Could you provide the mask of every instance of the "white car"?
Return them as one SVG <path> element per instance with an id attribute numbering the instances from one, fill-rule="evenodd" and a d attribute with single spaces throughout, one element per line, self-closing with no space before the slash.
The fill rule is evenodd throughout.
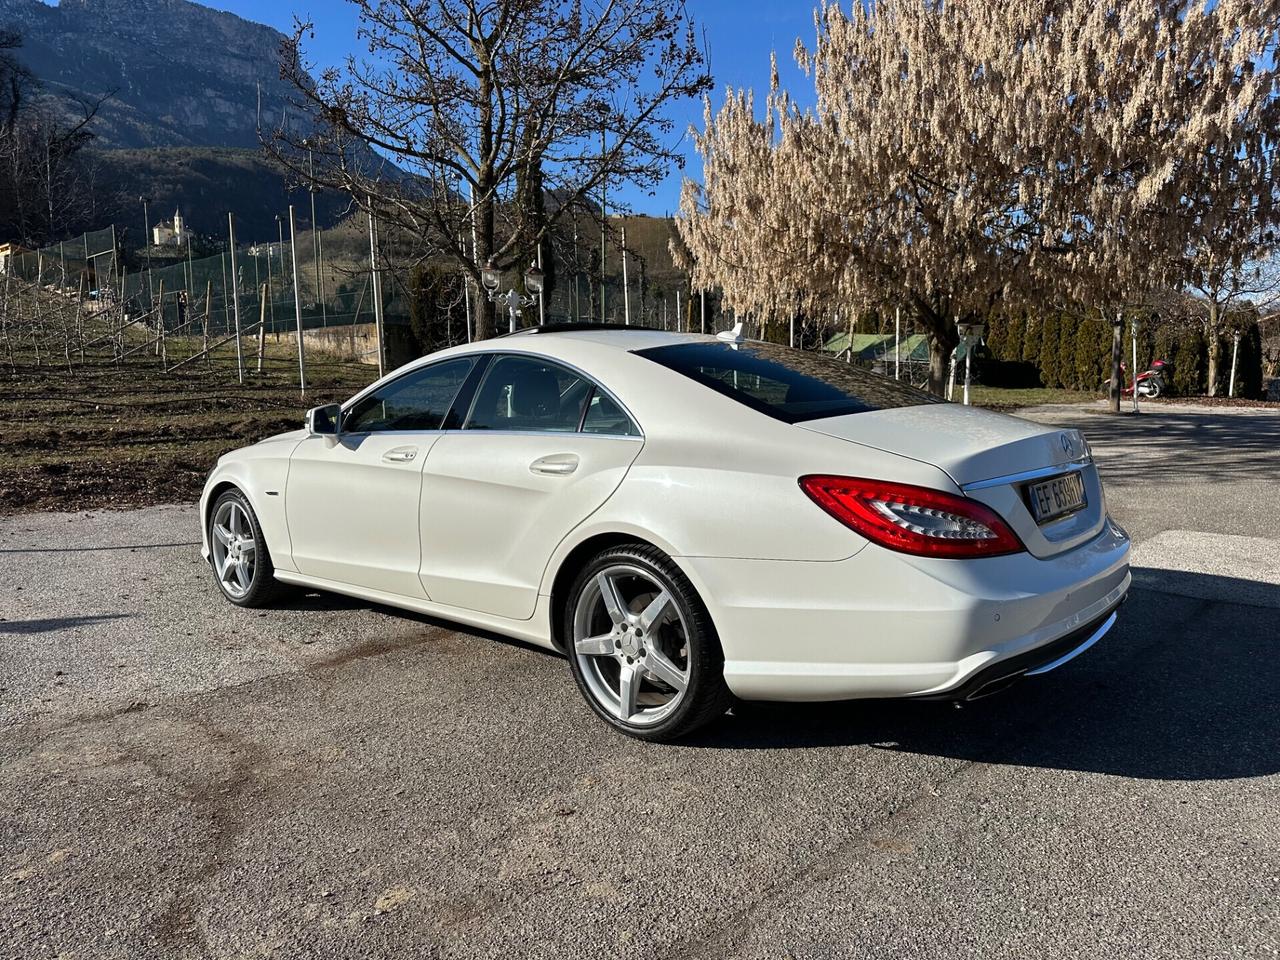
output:
<path id="1" fill-rule="evenodd" d="M 310 410 L 306 427 L 222 456 L 209 477 L 201 501 L 205 551 L 225 598 L 244 607 L 267 603 L 281 584 L 333 591 L 482 628 L 564 652 L 586 701 L 601 718 L 630 735 L 653 740 L 673 739 L 724 713 L 732 701 L 912 697 L 971 698 L 1065 663 L 1108 631 L 1130 585 L 1128 536 L 1110 519 L 1090 450 L 1080 434 L 951 403 L 831 358 L 760 342 L 598 325 L 543 327 L 439 352 L 394 371 L 344 404 Z"/>

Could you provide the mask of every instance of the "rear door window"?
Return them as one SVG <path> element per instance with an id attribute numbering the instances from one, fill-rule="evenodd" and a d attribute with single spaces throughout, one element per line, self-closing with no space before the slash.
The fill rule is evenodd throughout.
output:
<path id="1" fill-rule="evenodd" d="M 944 401 L 905 383 L 871 373 L 854 365 L 818 354 L 755 341 L 738 344 L 700 341 L 639 350 L 637 354 L 666 367 L 773 418 L 790 423 Z"/>

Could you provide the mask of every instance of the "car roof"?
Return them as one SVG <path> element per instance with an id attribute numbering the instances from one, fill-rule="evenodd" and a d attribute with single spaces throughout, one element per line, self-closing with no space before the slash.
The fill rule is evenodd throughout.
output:
<path id="1" fill-rule="evenodd" d="M 715 338 L 700 334 L 675 332 L 649 327 L 599 323 L 565 323 L 545 325 L 518 330 L 495 339 L 504 343 L 490 342 L 492 347 L 499 349 L 505 346 L 514 346 L 516 342 L 536 337 L 541 343 L 566 340 L 582 341 L 613 347 L 620 350 L 631 351 L 680 343 L 710 340 Z"/>

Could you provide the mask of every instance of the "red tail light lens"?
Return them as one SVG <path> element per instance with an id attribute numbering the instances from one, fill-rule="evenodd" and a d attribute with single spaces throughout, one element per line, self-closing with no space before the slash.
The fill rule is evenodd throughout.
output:
<path id="1" fill-rule="evenodd" d="M 884 547 L 912 555 L 945 558 L 971 558 L 997 556 L 1023 551 L 1024 546 L 1008 524 L 990 508 L 971 499 L 927 488 L 883 481 L 826 475 L 808 475 L 799 480 L 802 490 L 830 515 L 868 539 Z"/>

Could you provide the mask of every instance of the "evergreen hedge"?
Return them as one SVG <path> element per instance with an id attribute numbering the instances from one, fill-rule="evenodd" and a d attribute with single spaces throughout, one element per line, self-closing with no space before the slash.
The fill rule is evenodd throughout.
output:
<path id="1" fill-rule="evenodd" d="M 986 344 L 996 359 L 1028 361 L 1038 367 L 1042 386 L 1101 392 L 1110 372 L 1112 325 L 1107 320 L 1064 313 L 1000 315 L 989 318 Z M 1204 395 L 1207 389 L 1208 343 L 1195 325 L 1140 324 L 1138 348 L 1139 371 L 1147 369 L 1155 359 L 1163 359 L 1173 365 L 1171 392 L 1183 396 Z M 1258 399 L 1262 394 L 1262 343 L 1258 323 L 1251 323 L 1241 337 L 1234 396 Z M 1232 340 L 1230 333 L 1223 338 L 1221 381 L 1224 396 L 1230 372 Z M 1126 368 L 1133 362 L 1130 328 L 1126 322 L 1123 345 Z"/>

